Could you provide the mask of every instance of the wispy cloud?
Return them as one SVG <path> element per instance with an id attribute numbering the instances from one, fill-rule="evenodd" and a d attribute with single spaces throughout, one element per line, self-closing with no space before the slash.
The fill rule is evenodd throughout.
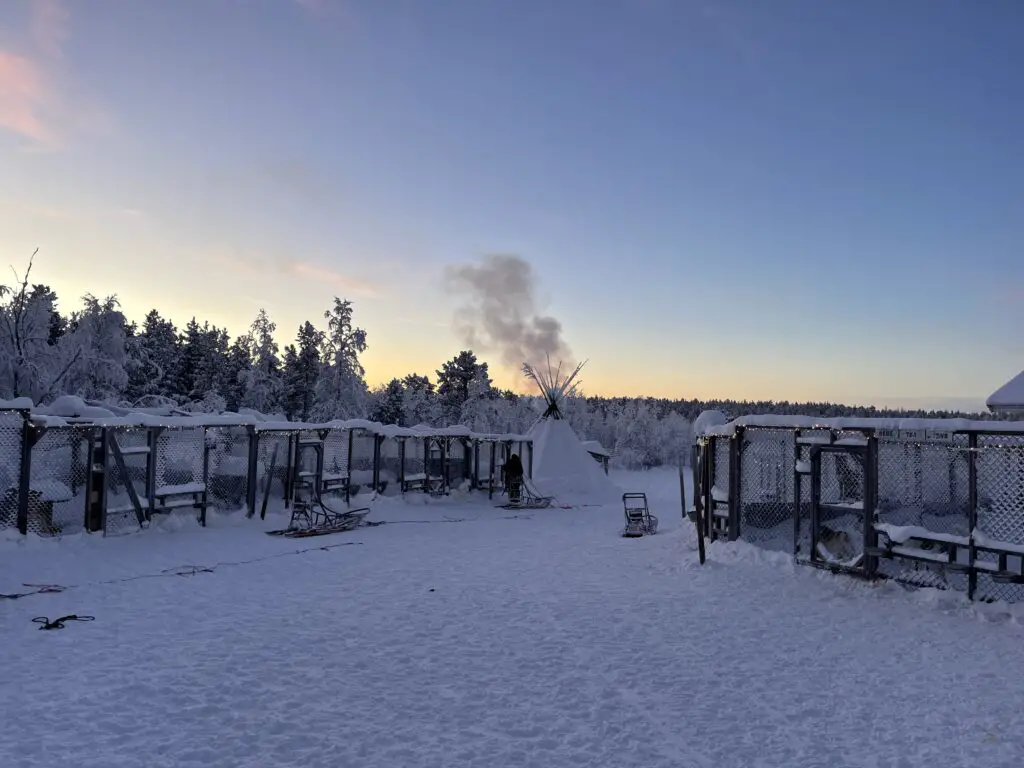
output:
<path id="1" fill-rule="evenodd" d="M 273 256 L 228 248 L 215 250 L 208 256 L 223 266 L 236 270 L 249 277 L 279 282 L 281 275 L 286 275 L 307 283 L 315 283 L 322 287 L 326 287 L 344 297 L 374 298 L 380 295 L 378 287 L 364 280 L 347 275 L 310 262 L 283 256 Z"/>
<path id="2" fill-rule="evenodd" d="M 48 145 L 54 142 L 56 137 L 44 118 L 49 97 L 49 90 L 45 74 L 32 60 L 0 49 L 0 127 L 12 131 L 37 143 Z"/>
<path id="3" fill-rule="evenodd" d="M 103 133 L 110 130 L 110 118 L 96 107 L 82 103 L 80 97 L 70 95 L 72 90 L 61 86 L 60 77 L 65 43 L 70 33 L 70 15 L 62 0 L 31 0 L 30 22 L 20 37 L 26 42 L 22 50 L 0 49 L 0 128 L 29 140 L 28 151 L 44 151 L 59 148 L 68 132 Z"/>
<path id="4" fill-rule="evenodd" d="M 284 272 L 308 279 L 332 286 L 346 296 L 357 296 L 367 298 L 372 298 L 378 295 L 377 289 L 367 282 L 338 273 L 306 262 L 294 260 L 289 260 L 279 263 Z"/>

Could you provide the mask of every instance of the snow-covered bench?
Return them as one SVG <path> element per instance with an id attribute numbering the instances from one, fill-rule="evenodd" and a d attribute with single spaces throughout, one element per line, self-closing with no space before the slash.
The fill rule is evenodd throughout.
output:
<path id="1" fill-rule="evenodd" d="M 160 486 L 155 489 L 154 496 L 155 503 L 153 513 L 166 513 L 175 509 L 191 507 L 199 510 L 199 520 L 201 524 L 205 525 L 207 502 L 207 488 L 204 482 L 194 482 L 181 484 Z"/>
<path id="2" fill-rule="evenodd" d="M 412 490 L 424 490 L 427 480 L 427 475 L 424 473 L 411 473 L 405 475 L 402 480 L 402 487 L 401 489 L 403 493 Z"/>
<path id="3" fill-rule="evenodd" d="M 875 524 L 875 531 L 880 535 L 879 546 L 868 553 L 875 556 L 892 559 L 903 559 L 943 566 L 950 570 L 965 571 L 973 570 L 986 573 L 995 581 L 1009 583 L 1024 583 L 1024 544 L 995 540 L 977 529 L 969 537 L 931 531 L 917 526 L 897 526 L 885 524 Z M 1011 557 L 1015 562 L 1015 566 L 1011 566 Z"/>
<path id="4" fill-rule="evenodd" d="M 321 489 L 322 493 L 329 493 L 343 491 L 349 486 L 349 477 L 347 472 L 328 472 L 324 471 L 321 480 Z"/>

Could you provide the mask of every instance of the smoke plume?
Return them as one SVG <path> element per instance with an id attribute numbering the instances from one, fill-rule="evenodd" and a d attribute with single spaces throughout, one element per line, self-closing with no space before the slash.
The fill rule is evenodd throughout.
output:
<path id="1" fill-rule="evenodd" d="M 447 289 L 465 299 L 454 315 L 454 330 L 468 347 L 479 352 L 498 354 L 502 365 L 517 370 L 525 363 L 544 365 L 549 355 L 553 364 L 560 360 L 566 365 L 572 364 L 572 353 L 562 336 L 562 325 L 556 318 L 540 314 L 536 296 L 536 280 L 530 263 L 516 255 L 487 255 L 477 263 L 446 267 Z"/>

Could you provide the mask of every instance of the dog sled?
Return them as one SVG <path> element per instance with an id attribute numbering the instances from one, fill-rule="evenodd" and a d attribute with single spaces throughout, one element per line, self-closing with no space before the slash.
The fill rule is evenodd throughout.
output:
<path id="1" fill-rule="evenodd" d="M 625 493 L 622 498 L 624 506 L 625 526 L 621 536 L 628 538 L 637 538 L 646 535 L 655 535 L 658 525 L 658 518 L 650 513 L 645 493 Z"/>
<path id="2" fill-rule="evenodd" d="M 506 504 L 500 506 L 504 509 L 540 509 L 549 508 L 554 501 L 554 497 L 542 495 L 533 484 L 531 480 L 525 476 L 508 478 L 506 489 L 508 500 Z"/>

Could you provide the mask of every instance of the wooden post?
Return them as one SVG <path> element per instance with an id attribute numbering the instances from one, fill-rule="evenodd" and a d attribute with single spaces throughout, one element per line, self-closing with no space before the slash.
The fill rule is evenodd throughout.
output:
<path id="1" fill-rule="evenodd" d="M 348 433 L 347 465 L 346 469 L 348 480 L 346 484 L 346 503 L 350 503 L 352 483 L 352 459 L 354 444 L 353 436 L 355 431 L 349 428 Z"/>
<path id="2" fill-rule="evenodd" d="M 259 434 L 253 425 L 247 425 L 246 429 L 248 437 L 247 464 L 246 493 L 247 517 L 251 518 L 255 516 L 258 480 L 258 460 Z"/>
<path id="3" fill-rule="evenodd" d="M 22 420 L 22 431 L 18 494 L 17 523 L 19 532 L 23 535 L 27 534 L 31 484 L 31 464 L 32 448 L 37 438 L 36 429 L 30 420 L 30 411 L 21 411 Z"/>

